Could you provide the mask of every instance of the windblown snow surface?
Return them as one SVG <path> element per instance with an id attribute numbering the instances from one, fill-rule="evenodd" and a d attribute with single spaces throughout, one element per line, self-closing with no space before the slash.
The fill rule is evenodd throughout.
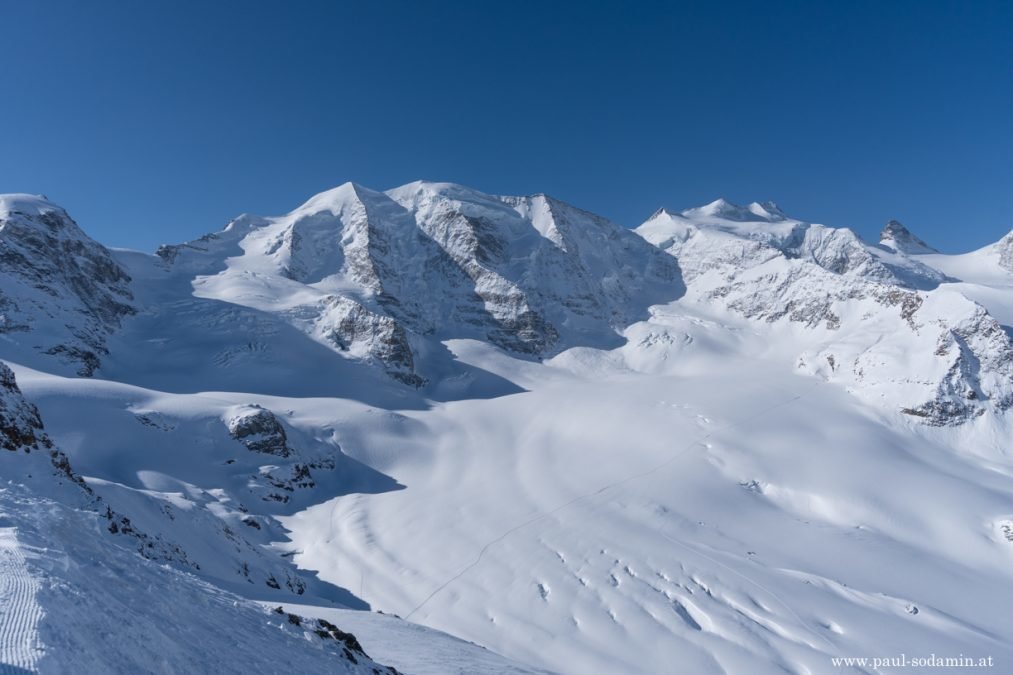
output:
<path id="1" fill-rule="evenodd" d="M 0 452 L 0 672 L 372 672 L 368 656 L 353 663 L 310 629 L 320 618 L 355 636 L 374 661 L 410 673 L 791 673 L 912 672 L 911 668 L 872 667 L 873 657 L 992 657 L 997 672 L 1013 672 L 1013 500 L 1011 336 L 1013 239 L 961 256 L 939 255 L 897 223 L 877 246 L 841 230 L 790 220 L 772 203 L 738 207 L 722 201 L 678 214 L 659 212 L 634 233 L 547 197 L 501 198 L 446 184 L 415 183 L 384 194 L 344 185 L 279 218 L 241 217 L 222 232 L 151 255 L 120 250 L 108 254 L 128 281 L 132 311 L 107 324 L 82 319 L 100 362 L 91 378 L 72 375 L 65 361 L 32 346 L 74 339 L 80 300 L 46 340 L 32 336 L 28 310 L 0 345 L 28 402 L 37 406 L 46 432 L 93 495 L 31 454 Z M 16 305 L 20 286 L 4 281 L 3 292 Z M 838 657 L 868 657 L 869 664 L 842 665 Z"/>

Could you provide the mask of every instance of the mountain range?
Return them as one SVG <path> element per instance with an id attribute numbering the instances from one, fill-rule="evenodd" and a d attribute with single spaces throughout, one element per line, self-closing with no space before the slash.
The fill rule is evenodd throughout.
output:
<path id="1" fill-rule="evenodd" d="M 150 253 L 107 248 L 88 237 L 65 210 L 40 195 L 0 195 L 0 512 L 0 599 L 13 609 L 0 616 L 0 662 L 27 671 L 274 672 L 296 666 L 309 672 L 844 672 L 833 658 L 950 652 L 1013 659 L 1013 635 L 1003 618 L 1013 594 L 1013 463 L 1010 458 L 1013 389 L 1013 234 L 970 254 L 943 255 L 892 219 L 874 243 L 851 231 L 792 219 L 771 201 L 739 206 L 724 200 L 677 212 L 661 209 L 632 231 L 547 195 L 505 198 L 446 183 L 414 182 L 382 193 L 348 182 L 279 217 L 241 215 L 216 232 Z"/>

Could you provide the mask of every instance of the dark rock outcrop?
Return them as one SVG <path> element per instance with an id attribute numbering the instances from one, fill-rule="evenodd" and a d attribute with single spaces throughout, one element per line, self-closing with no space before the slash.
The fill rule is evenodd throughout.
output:
<path id="1" fill-rule="evenodd" d="M 82 376 L 92 376 L 107 352 L 106 339 L 120 324 L 123 317 L 134 313 L 128 275 L 113 259 L 107 249 L 87 237 L 63 209 L 41 198 L 28 195 L 7 195 L 0 199 L 0 331 L 24 354 L 44 354 L 73 369 Z"/>

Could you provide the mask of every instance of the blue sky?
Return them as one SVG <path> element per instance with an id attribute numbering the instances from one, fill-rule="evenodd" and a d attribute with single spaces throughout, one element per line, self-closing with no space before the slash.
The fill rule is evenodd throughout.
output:
<path id="1" fill-rule="evenodd" d="M 893 217 L 944 251 L 968 250 L 997 239 L 1013 226 L 1013 3 L 1005 2 L 591 2 L 103 2 L 5 2 L 0 67 L 0 192 L 41 192 L 65 206 L 88 232 L 107 245 L 149 249 L 218 229 L 239 212 L 280 215 L 315 193 L 350 180 L 381 190 L 420 178 L 460 182 L 488 192 L 511 194 L 545 192 L 633 227 L 659 207 L 686 208 L 723 196 L 735 202 L 774 199 L 792 216 L 855 229 L 870 238 Z"/>

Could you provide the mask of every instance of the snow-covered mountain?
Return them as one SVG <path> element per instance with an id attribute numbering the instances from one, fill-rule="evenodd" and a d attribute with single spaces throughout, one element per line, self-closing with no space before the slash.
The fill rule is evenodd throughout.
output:
<path id="1" fill-rule="evenodd" d="M 354 358 L 379 363 L 390 376 L 412 386 L 422 386 L 432 377 L 421 362 L 424 353 L 440 351 L 439 341 L 452 338 L 478 338 L 517 353 L 543 356 L 577 345 L 618 345 L 616 329 L 646 315 L 647 306 L 676 298 L 683 292 L 678 267 L 629 231 L 596 216 L 542 195 L 525 198 L 496 198 L 460 186 L 418 182 L 382 194 L 350 183 L 318 195 L 287 215 L 276 218 L 239 217 L 223 231 L 180 246 L 163 246 L 157 253 L 170 272 L 192 278 L 195 295 L 279 315 L 323 345 Z"/>
<path id="2" fill-rule="evenodd" d="M 1006 330 L 986 309 L 946 283 L 957 281 L 914 254 L 934 251 L 894 220 L 886 225 L 880 246 L 865 244 L 851 230 L 830 228 L 787 218 L 776 207 L 769 210 L 756 204 L 743 209 L 722 200 L 674 215 L 662 209 L 636 231 L 680 260 L 694 301 L 721 306 L 763 322 L 792 321 L 811 330 L 799 336 L 798 369 L 841 383 L 864 399 L 940 425 L 960 423 L 988 411 L 1002 412 L 1013 406 L 1013 346 Z"/>
<path id="3" fill-rule="evenodd" d="M 32 672 L 226 671 L 383 672 L 387 666 L 416 673 L 626 672 L 841 672 L 831 658 L 867 655 L 975 654 L 1013 660 L 1013 637 L 1004 620 L 1012 586 L 1013 496 L 1009 408 L 1013 406 L 1013 236 L 967 255 L 941 255 L 893 220 L 875 245 L 850 231 L 793 220 L 771 201 L 739 207 L 723 200 L 677 213 L 661 210 L 633 232 L 547 196 L 500 197 L 452 184 L 417 182 L 381 193 L 346 183 L 279 217 L 240 216 L 221 231 L 150 254 L 104 248 L 83 234 L 64 211 L 40 196 L 0 196 L 0 298 L 4 320 L 0 375 L 0 580 L 1 663 Z"/>

